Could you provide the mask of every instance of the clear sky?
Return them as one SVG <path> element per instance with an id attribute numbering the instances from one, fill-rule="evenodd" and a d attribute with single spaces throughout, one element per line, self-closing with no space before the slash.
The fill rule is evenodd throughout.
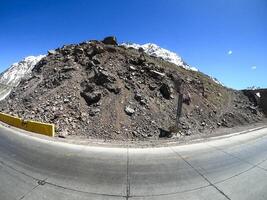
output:
<path id="1" fill-rule="evenodd" d="M 108 35 L 115 35 L 120 42 L 133 42 L 141 44 L 151 42 L 178 53 L 188 64 L 196 67 L 201 71 L 217 78 L 227 86 L 238 89 L 254 86 L 267 87 L 267 0 L 111 0 L 9 0 L 0 0 L 0 72 L 5 70 L 9 65 L 27 56 L 32 55 L 46 54 L 47 50 L 59 47 L 64 44 L 75 43 L 91 39 L 101 39 Z"/>

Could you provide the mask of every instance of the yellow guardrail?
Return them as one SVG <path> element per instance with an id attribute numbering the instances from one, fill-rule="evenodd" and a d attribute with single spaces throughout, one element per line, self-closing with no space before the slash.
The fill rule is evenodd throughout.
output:
<path id="1" fill-rule="evenodd" d="M 55 126 L 52 124 L 37 122 L 36 121 L 24 120 L 20 118 L 9 115 L 8 114 L 0 113 L 0 121 L 1 121 L 7 124 L 24 130 L 52 137 L 56 136 L 55 135 Z"/>

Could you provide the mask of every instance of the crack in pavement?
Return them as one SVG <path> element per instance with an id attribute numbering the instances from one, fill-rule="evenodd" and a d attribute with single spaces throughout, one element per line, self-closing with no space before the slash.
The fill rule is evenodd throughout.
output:
<path id="1" fill-rule="evenodd" d="M 234 158 L 239 160 L 252 166 L 252 167 L 247 170 L 243 171 L 245 172 L 239 173 L 242 174 L 252 169 L 257 168 L 262 170 L 266 172 L 267 172 L 267 169 L 264 168 L 260 166 L 259 165 L 266 161 L 267 161 L 267 158 L 261 161 L 256 164 L 254 164 L 246 160 L 232 154 L 223 150 L 223 149 L 210 145 L 207 146 L 211 146 L 209 147 L 213 148 L 224 153 L 225 154 L 226 154 Z"/>
<path id="2" fill-rule="evenodd" d="M 195 171 L 206 181 L 210 184 L 209 185 L 216 189 L 219 193 L 223 195 L 226 199 L 231 200 L 230 197 L 229 197 L 221 190 L 215 185 L 210 181 L 198 170 L 188 161 L 181 155 L 177 152 L 171 147 L 169 148 L 185 162 Z"/>
<path id="3" fill-rule="evenodd" d="M 15 171 L 18 173 L 22 174 L 27 177 L 30 178 L 34 179 L 36 181 L 40 181 L 40 179 L 38 179 L 21 171 L 16 169 L 13 167 L 4 162 L 5 161 L 0 160 L 0 164 L 1 164 L 6 167 Z"/>
<path id="4" fill-rule="evenodd" d="M 37 188 L 40 186 L 42 186 L 47 182 L 44 182 L 48 179 L 47 178 L 43 180 L 39 180 L 38 179 L 37 184 L 39 184 L 34 187 L 29 191 L 21 197 L 18 199 L 20 200 L 24 199 L 26 197 L 31 193 Z"/>
<path id="5" fill-rule="evenodd" d="M 127 145 L 127 158 L 126 173 L 126 200 L 128 200 L 130 196 L 130 186 L 129 171 L 129 148 Z"/>

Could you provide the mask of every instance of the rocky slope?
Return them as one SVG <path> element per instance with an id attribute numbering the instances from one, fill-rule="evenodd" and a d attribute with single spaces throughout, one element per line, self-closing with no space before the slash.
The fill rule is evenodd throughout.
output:
<path id="1" fill-rule="evenodd" d="M 22 80 L 19 85 L 0 105 L 0 110 L 15 115 L 28 119 L 38 120 L 55 124 L 58 136 L 66 137 L 75 135 L 108 140 L 141 140 L 158 139 L 166 136 L 176 139 L 183 135 L 197 134 L 201 132 L 209 132 L 221 127 L 229 127 L 258 121 L 262 119 L 262 114 L 242 92 L 237 91 L 226 88 L 214 82 L 209 76 L 197 71 L 184 69 L 183 63 L 177 65 L 146 53 L 143 49 L 129 48 L 124 45 L 117 45 L 115 40 L 109 39 L 102 41 L 91 41 L 73 45 L 68 45 L 50 52 L 33 68 L 31 78 Z M 184 93 L 182 116 L 180 120 L 179 128 L 173 128 L 176 122 L 177 103 L 179 91 Z"/>

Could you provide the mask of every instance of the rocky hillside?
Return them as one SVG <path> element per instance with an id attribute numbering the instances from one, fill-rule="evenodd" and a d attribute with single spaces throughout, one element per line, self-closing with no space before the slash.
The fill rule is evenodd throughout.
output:
<path id="1" fill-rule="evenodd" d="M 78 44 L 64 46 L 52 51 L 33 68 L 31 77 L 23 80 L 15 90 L 0 105 L 2 111 L 28 119 L 38 120 L 55 124 L 58 136 L 66 137 L 74 135 L 110 140 L 140 140 L 157 139 L 161 137 L 169 137 L 176 139 L 183 135 L 199 134 L 201 132 L 209 132 L 218 128 L 245 124 L 261 120 L 262 114 L 242 92 L 237 91 L 226 88 L 214 82 L 209 76 L 197 71 L 185 69 L 183 65 L 177 65 L 146 53 L 144 49 L 130 48 L 124 45 L 118 45 L 112 37 L 102 41 L 91 41 Z M 182 115 L 178 128 L 173 128 L 176 122 L 177 104 L 179 91 L 184 94 Z"/>

